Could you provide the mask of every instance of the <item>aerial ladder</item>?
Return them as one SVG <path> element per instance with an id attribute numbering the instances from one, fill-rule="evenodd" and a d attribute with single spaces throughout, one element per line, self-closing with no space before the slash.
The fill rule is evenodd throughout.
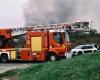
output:
<path id="1" fill-rule="evenodd" d="M 56 24 L 44 25 L 40 25 L 36 26 L 38 25 L 34 26 L 21 27 L 15 28 L 11 28 L 11 29 L 12 36 L 21 35 L 19 34 L 24 34 L 28 31 L 40 31 L 53 30 L 63 30 L 75 32 L 79 31 L 80 32 L 88 32 L 93 29 L 89 26 L 89 22 L 76 22 L 74 23 L 69 23 L 71 24 L 66 23 Z M 16 33 L 17 33 L 17 34 L 16 35 Z"/>

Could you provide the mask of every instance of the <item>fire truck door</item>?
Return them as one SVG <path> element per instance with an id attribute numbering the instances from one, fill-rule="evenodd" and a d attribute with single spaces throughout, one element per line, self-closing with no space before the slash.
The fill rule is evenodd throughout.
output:
<path id="1" fill-rule="evenodd" d="M 31 37 L 31 49 L 33 52 L 36 51 L 41 51 L 42 49 L 42 37 L 38 36 L 40 37 Z"/>

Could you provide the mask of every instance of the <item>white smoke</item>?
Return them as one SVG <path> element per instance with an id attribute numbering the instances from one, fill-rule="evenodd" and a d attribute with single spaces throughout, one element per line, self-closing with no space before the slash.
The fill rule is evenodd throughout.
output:
<path id="1" fill-rule="evenodd" d="M 26 22 L 25 24 L 28 25 L 32 25 L 47 24 L 62 23 L 67 22 L 82 21 L 93 21 L 93 28 L 95 28 L 99 31 L 100 31 L 99 28 L 100 30 L 99 26 L 100 22 L 99 24 L 100 17 L 99 15 L 100 11 L 99 9 L 100 5 L 100 1 L 98 0 L 27 0 L 30 2 L 27 5 L 27 6 L 24 11 L 24 14 Z"/>

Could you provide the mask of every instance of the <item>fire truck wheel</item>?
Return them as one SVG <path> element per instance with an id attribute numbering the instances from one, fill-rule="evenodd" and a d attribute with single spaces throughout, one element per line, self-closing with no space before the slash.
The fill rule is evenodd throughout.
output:
<path id="1" fill-rule="evenodd" d="M 49 56 L 49 60 L 51 61 L 55 61 L 56 59 L 56 55 L 52 55 L 54 54 L 50 55 Z"/>
<path id="2" fill-rule="evenodd" d="M 6 54 L 1 54 L 1 61 L 5 63 L 8 61 L 8 55 Z"/>

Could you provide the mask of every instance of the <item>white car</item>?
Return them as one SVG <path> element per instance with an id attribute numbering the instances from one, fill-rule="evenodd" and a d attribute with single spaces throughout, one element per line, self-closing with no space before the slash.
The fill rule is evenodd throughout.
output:
<path id="1" fill-rule="evenodd" d="M 92 53 L 97 51 L 97 48 L 93 47 L 95 46 L 89 45 L 80 45 L 76 47 L 71 50 L 71 54 L 74 55 L 82 54 L 87 53 Z"/>

